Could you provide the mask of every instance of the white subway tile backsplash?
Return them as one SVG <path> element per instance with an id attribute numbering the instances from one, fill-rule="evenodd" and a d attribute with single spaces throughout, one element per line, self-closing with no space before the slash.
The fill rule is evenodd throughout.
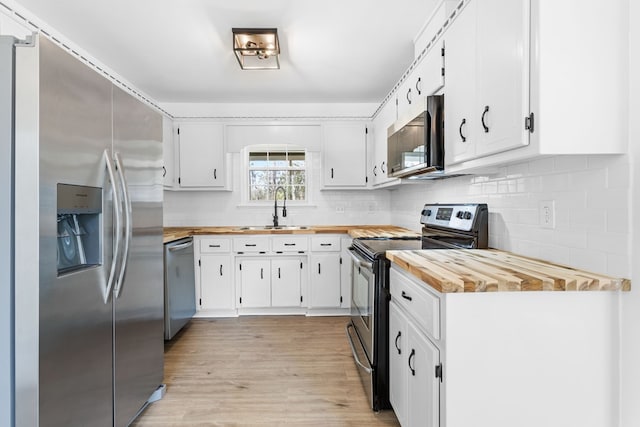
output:
<path id="1" fill-rule="evenodd" d="M 404 186 L 391 192 L 391 223 L 419 230 L 418 215 L 410 213 L 416 203 L 420 208 L 424 203 L 469 202 L 487 203 L 490 211 L 489 224 L 489 246 L 605 274 L 626 277 L 631 276 L 627 250 L 630 228 L 629 207 L 630 169 L 628 156 L 557 156 L 501 167 L 498 174 L 486 176 L 470 176 L 431 182 L 427 185 Z M 555 229 L 548 229 L 540 227 L 538 203 L 542 200 L 553 200 L 555 204 Z"/>

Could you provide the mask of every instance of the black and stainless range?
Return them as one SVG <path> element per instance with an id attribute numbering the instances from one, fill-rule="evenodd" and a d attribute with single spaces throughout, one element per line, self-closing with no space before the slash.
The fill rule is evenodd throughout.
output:
<path id="1" fill-rule="evenodd" d="M 422 237 L 371 237 L 354 239 L 350 252 L 352 260 L 351 269 L 351 288 L 352 294 L 351 319 L 346 328 L 348 340 L 365 390 L 369 397 L 372 409 L 376 411 L 390 407 L 388 399 L 388 335 L 389 271 L 390 263 L 385 256 L 386 250 L 451 249 L 471 249 L 488 248 L 488 212 L 486 204 L 426 204 L 421 213 Z"/>

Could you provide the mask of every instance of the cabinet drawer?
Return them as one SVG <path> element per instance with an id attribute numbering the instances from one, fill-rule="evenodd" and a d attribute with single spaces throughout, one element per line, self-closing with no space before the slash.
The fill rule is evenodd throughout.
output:
<path id="1" fill-rule="evenodd" d="M 265 252 L 269 251 L 269 237 L 242 237 L 240 238 L 235 238 L 233 241 L 233 248 L 234 252 L 242 252 L 246 253 L 253 252 Z"/>
<path id="2" fill-rule="evenodd" d="M 230 239 L 212 238 L 204 238 L 200 240 L 200 253 L 218 253 L 225 252 L 225 253 L 230 251 Z"/>
<path id="3" fill-rule="evenodd" d="M 280 236 L 276 237 L 272 237 L 272 250 L 275 252 L 293 252 L 308 251 L 308 241 L 307 237 L 289 236 Z"/>
<path id="4" fill-rule="evenodd" d="M 419 326 L 435 339 L 440 339 L 440 301 L 438 297 L 430 293 L 421 287 L 428 286 L 416 283 L 393 268 L 390 271 L 390 287 L 392 299 L 400 306 L 404 308 L 416 321 Z"/>
<path id="5" fill-rule="evenodd" d="M 311 250 L 314 252 L 340 251 L 341 247 L 341 238 L 338 236 L 330 236 L 326 237 L 311 237 Z"/>

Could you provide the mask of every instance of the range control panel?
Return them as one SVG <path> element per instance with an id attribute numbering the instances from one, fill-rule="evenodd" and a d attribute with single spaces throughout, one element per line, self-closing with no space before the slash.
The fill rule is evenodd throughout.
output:
<path id="1" fill-rule="evenodd" d="M 471 231 L 473 228 L 474 221 L 479 211 L 480 207 L 485 205 L 471 204 L 453 204 L 449 205 L 443 204 L 434 204 L 432 205 L 426 204 L 422 210 L 421 219 L 421 223 L 425 225 L 443 227 L 463 231 Z"/>

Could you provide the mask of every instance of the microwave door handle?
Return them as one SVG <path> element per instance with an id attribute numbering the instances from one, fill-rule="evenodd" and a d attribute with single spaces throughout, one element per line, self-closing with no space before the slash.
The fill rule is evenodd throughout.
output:
<path id="1" fill-rule="evenodd" d="M 433 166 L 435 162 L 433 161 L 432 156 L 432 150 L 433 136 L 432 131 L 433 125 L 432 127 L 433 117 L 429 109 L 426 113 L 425 133 L 426 135 L 426 146 L 424 152 L 425 159 L 424 159 L 428 166 Z"/>
<path id="2" fill-rule="evenodd" d="M 118 257 L 120 252 L 121 236 L 119 230 L 120 230 L 122 221 L 122 215 L 121 206 L 116 184 L 114 169 L 108 150 L 103 151 L 103 160 L 107 171 L 108 177 L 113 195 L 113 204 L 115 215 L 115 221 L 114 228 L 119 231 L 115 234 L 115 240 L 113 246 L 112 259 L 106 286 L 104 297 L 105 305 L 109 300 L 109 295 L 111 294 L 115 279 Z"/>
<path id="3" fill-rule="evenodd" d="M 124 245 L 122 255 L 122 260 L 120 266 L 120 271 L 115 285 L 114 292 L 116 298 L 119 298 L 122 288 L 125 273 L 127 266 L 132 233 L 132 212 L 131 201 L 122 161 L 119 153 L 115 153 L 115 157 L 116 171 L 118 172 L 124 203 L 123 210 L 125 213 L 125 224 Z"/>

